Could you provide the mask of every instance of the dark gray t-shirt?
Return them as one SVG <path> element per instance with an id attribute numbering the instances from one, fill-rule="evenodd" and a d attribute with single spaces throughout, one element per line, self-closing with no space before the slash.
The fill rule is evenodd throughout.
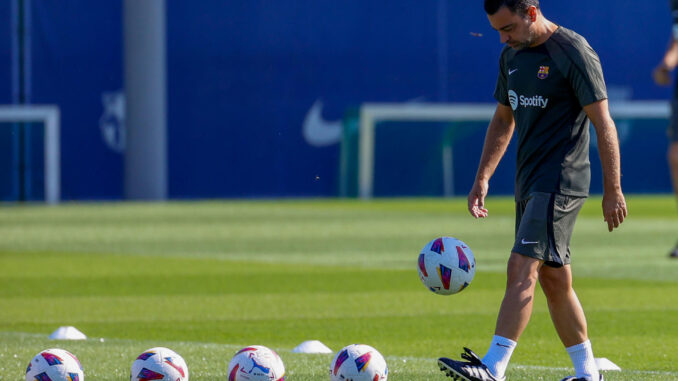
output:
<path id="1" fill-rule="evenodd" d="M 582 107 L 607 98 L 606 89 L 599 57 L 583 37 L 568 29 L 559 27 L 546 42 L 536 47 L 516 50 L 506 45 L 501 54 L 499 75 L 494 96 L 498 102 L 512 108 L 515 121 L 518 147 L 515 196 L 517 201 L 525 200 L 533 192 L 544 192 L 587 197 L 590 181 L 589 142 L 589 120 Z"/>

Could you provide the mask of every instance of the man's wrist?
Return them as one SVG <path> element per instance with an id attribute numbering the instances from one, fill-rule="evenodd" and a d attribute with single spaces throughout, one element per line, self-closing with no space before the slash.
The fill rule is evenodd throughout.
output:
<path id="1" fill-rule="evenodd" d="M 604 190 L 603 188 L 604 193 L 613 193 L 611 194 L 618 193 L 622 193 L 621 185 L 607 185 L 609 186 L 604 186 Z"/>
<path id="2" fill-rule="evenodd" d="M 656 69 L 659 70 L 663 71 L 668 73 L 669 72 L 673 70 L 673 68 L 669 67 L 669 65 L 665 62 L 661 62 Z"/>

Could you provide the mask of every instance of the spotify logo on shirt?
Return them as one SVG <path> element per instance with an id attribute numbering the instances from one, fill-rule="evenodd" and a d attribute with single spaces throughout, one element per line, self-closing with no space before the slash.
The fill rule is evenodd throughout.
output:
<path id="1" fill-rule="evenodd" d="M 541 96 L 537 95 L 531 97 L 527 97 L 522 95 L 518 95 L 515 91 L 509 89 L 508 93 L 509 101 L 511 106 L 514 111 L 517 110 L 518 106 L 527 107 L 539 107 L 543 109 L 547 106 L 549 99 Z"/>

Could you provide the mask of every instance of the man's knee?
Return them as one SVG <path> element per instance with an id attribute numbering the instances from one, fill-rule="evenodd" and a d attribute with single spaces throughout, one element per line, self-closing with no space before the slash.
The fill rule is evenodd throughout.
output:
<path id="1" fill-rule="evenodd" d="M 511 286 L 525 284 L 535 284 L 538 277 L 539 268 L 541 265 L 541 261 L 524 255 L 513 252 L 508 262 L 507 269 L 507 278 L 508 286 Z"/>
<path id="2" fill-rule="evenodd" d="M 570 273 L 569 272 L 569 266 L 565 266 L 560 268 L 544 267 L 539 273 L 539 280 L 541 287 L 547 298 L 557 297 L 560 295 L 566 295 L 570 290 L 572 286 Z"/>

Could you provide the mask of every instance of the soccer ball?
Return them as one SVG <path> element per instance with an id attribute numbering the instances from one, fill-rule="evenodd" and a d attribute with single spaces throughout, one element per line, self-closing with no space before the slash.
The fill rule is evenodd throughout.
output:
<path id="1" fill-rule="evenodd" d="M 429 242 L 422 250 L 418 259 L 418 273 L 423 284 L 434 293 L 445 295 L 455 294 L 463 290 L 470 284 L 474 277 L 476 264 L 474 256 L 470 248 L 463 242 L 455 238 L 449 237 L 441 237 Z"/>
<path id="2" fill-rule="evenodd" d="M 382 355 L 374 348 L 368 345 L 360 344 L 353 344 L 345 347 L 336 354 L 330 365 L 330 381 L 387 381 L 388 371 L 387 365 Z"/>
<path id="3" fill-rule="evenodd" d="M 172 350 L 164 347 L 156 347 L 147 350 L 138 356 L 131 366 L 130 381 L 160 380 L 165 381 L 189 381 L 189 372 L 186 363 L 182 357 Z"/>
<path id="4" fill-rule="evenodd" d="M 285 368 L 282 360 L 276 352 L 264 346 L 253 345 L 244 348 L 237 352 L 229 363 L 228 369 L 229 381 L 284 381 L 285 377 Z"/>
<path id="5" fill-rule="evenodd" d="M 26 373 L 26 381 L 84 381 L 84 374 L 80 362 L 74 355 L 67 351 L 62 349 L 49 349 L 39 353 L 32 359 L 27 368 Z"/>

